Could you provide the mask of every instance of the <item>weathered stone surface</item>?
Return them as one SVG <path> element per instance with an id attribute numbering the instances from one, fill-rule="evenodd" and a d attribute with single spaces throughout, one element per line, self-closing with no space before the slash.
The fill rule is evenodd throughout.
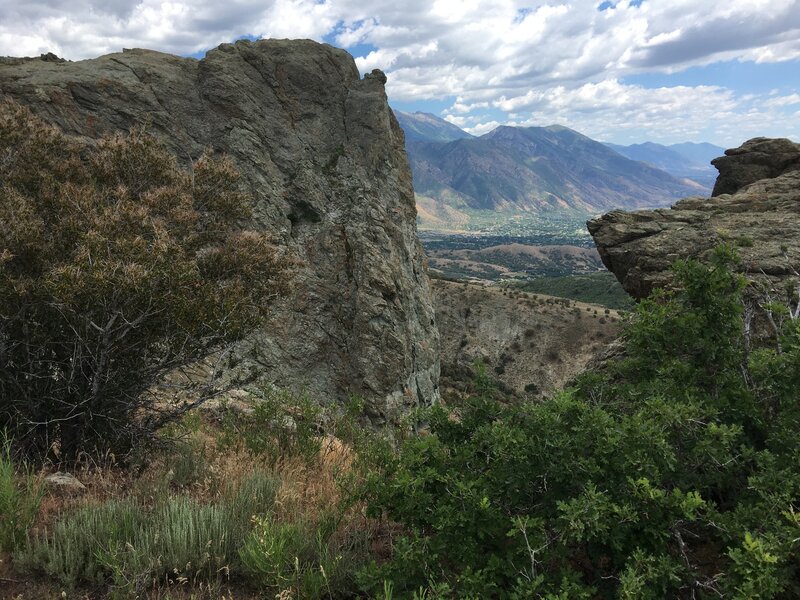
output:
<path id="1" fill-rule="evenodd" d="M 717 196 L 723 194 L 733 194 L 750 184 L 762 179 L 769 179 L 777 177 L 786 172 L 800 169 L 800 145 L 784 138 L 775 139 L 759 137 L 749 140 L 740 147 L 726 150 L 725 156 L 714 159 L 712 163 L 718 170 L 719 174 L 711 196 Z"/>
<path id="2" fill-rule="evenodd" d="M 63 490 L 75 493 L 84 492 L 86 488 L 76 477 L 69 473 L 59 472 L 45 476 L 44 481 L 45 485 L 52 489 Z"/>
<path id="3" fill-rule="evenodd" d="M 267 382 L 306 393 L 323 402 L 338 402 L 352 394 L 365 397 L 368 415 L 376 424 L 392 419 L 416 404 L 432 402 L 438 395 L 438 339 L 426 270 L 416 232 L 414 199 L 401 130 L 387 104 L 384 75 L 378 71 L 361 79 L 352 57 L 344 51 L 310 41 L 265 40 L 222 45 L 199 60 L 138 49 L 78 62 L 57 62 L 51 58 L 0 61 L 0 91 L 69 133 L 88 138 L 146 123 L 186 165 L 207 147 L 232 157 L 255 201 L 255 220 L 300 261 L 293 295 L 276 308 L 271 324 L 250 341 L 247 364 Z"/>
<path id="4" fill-rule="evenodd" d="M 800 269 L 800 145 L 789 141 L 757 138 L 746 143 L 739 149 L 726 151 L 726 157 L 713 160 L 721 174 L 714 189 L 734 190 L 734 194 L 721 193 L 709 199 L 694 197 L 681 200 L 671 208 L 633 212 L 614 211 L 586 223 L 606 267 L 613 272 L 628 292 L 636 298 L 646 297 L 656 287 L 668 286 L 670 281 L 669 267 L 678 258 L 704 258 L 718 245 L 726 242 L 736 247 L 741 257 L 744 275 L 781 291 L 785 279 L 794 278 Z"/>

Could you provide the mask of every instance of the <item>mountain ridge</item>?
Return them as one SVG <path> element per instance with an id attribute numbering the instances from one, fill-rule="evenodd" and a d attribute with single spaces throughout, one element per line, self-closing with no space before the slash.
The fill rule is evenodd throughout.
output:
<path id="1" fill-rule="evenodd" d="M 459 139 L 467 139 L 474 138 L 474 136 L 455 125 L 433 114 L 419 111 L 409 113 L 392 109 L 406 136 L 406 141 L 416 142 L 421 141 L 444 142 L 453 141 Z"/>
<path id="2" fill-rule="evenodd" d="M 646 142 L 624 146 L 607 142 L 606 145 L 629 159 L 643 162 L 665 171 L 678 178 L 687 178 L 697 182 L 711 190 L 717 175 L 716 171 L 711 164 L 712 160 L 724 154 L 725 149 L 708 143 L 693 143 L 689 142 L 669 145 L 664 145 L 652 142 Z"/>
<path id="3" fill-rule="evenodd" d="M 444 142 L 407 140 L 406 144 L 413 173 L 416 193 L 457 209 L 513 211 L 595 213 L 614 208 L 641 208 L 665 205 L 685 196 L 706 192 L 702 185 L 676 178 L 666 172 L 627 158 L 602 144 L 564 126 L 552 126 L 524 128 L 501 126 L 482 136 Z"/>

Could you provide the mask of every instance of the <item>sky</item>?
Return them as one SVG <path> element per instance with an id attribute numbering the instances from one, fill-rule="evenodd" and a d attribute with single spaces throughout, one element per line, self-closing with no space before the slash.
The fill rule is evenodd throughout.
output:
<path id="1" fill-rule="evenodd" d="M 48 51 L 74 61 L 138 46 L 197 58 L 216 45 L 245 37 L 310 38 L 350 50 L 363 74 L 377 68 L 387 73 L 389 102 L 398 110 L 431 112 L 479 136 L 499 125 L 536 126 L 563 124 L 598 140 L 620 143 L 704 141 L 731 148 L 754 136 L 788 137 L 800 142 L 800 0 L 581 0 L 541 2 L 514 0 L 17 0 L 0 0 L 0 55 L 34 56 Z"/>

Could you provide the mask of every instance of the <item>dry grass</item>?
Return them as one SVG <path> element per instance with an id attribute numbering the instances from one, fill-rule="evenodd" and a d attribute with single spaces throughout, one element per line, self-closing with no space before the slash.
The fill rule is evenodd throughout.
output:
<path id="1" fill-rule="evenodd" d="M 276 501 L 276 517 L 281 520 L 294 520 L 298 514 L 308 519 L 316 520 L 322 510 L 338 505 L 342 499 L 342 490 L 337 483 L 342 475 L 349 472 L 353 459 L 352 450 L 334 436 L 328 436 L 322 440 L 319 461 L 310 464 L 301 458 L 293 457 L 279 461 L 275 470 L 283 482 Z"/>
<path id="2" fill-rule="evenodd" d="M 177 450 L 156 452 L 144 467 L 138 469 L 121 466 L 114 456 L 108 455 L 97 461 L 84 456 L 72 473 L 87 487 L 81 494 L 50 490 L 44 496 L 33 530 L 34 534 L 50 530 L 60 517 L 83 507 L 99 506 L 113 499 L 132 498 L 145 505 L 154 505 L 166 496 L 182 495 L 204 504 L 218 502 L 225 489 L 235 486 L 254 472 L 267 470 L 278 476 L 281 482 L 272 515 L 276 522 L 317 524 L 337 510 L 336 539 L 350 539 L 355 534 L 369 536 L 374 551 L 380 556 L 388 553 L 394 531 L 389 525 L 365 518 L 363 506 L 356 505 L 341 509 L 346 491 L 341 484 L 343 476 L 352 474 L 356 456 L 350 446 L 334 436 L 322 437 L 318 459 L 309 461 L 306 456 L 286 457 L 272 463 L 239 447 L 218 447 L 219 429 L 215 420 L 201 413 L 191 431 L 183 431 L 180 443 L 191 449 L 202 448 L 203 471 L 201 476 L 185 485 L 177 486 L 173 480 Z M 13 569 L 7 555 L 0 563 L 0 600 L 9 599 L 21 600 L 62 597 L 58 584 L 38 581 L 36 576 Z M 263 598 L 247 586 L 232 582 L 223 586 L 202 582 L 189 586 L 171 585 L 167 582 L 156 583 L 145 597 L 159 599 Z M 105 589 L 70 593 L 68 598 L 107 598 Z M 42 470 L 41 477 L 57 469 Z"/>

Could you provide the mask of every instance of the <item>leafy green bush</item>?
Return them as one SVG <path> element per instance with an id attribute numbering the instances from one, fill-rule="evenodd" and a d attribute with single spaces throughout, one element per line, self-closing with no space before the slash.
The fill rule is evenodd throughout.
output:
<path id="1" fill-rule="evenodd" d="M 800 412 L 796 392 L 800 383 L 800 327 L 787 320 L 780 344 L 750 352 L 743 331 L 742 279 L 730 270 L 735 257 L 728 249 L 719 249 L 708 266 L 684 261 L 674 267 L 680 290 L 641 303 L 625 335 L 627 355 L 600 372 L 585 374 L 576 386 L 544 402 L 505 407 L 481 392 L 455 411 L 438 406 L 429 410 L 430 435 L 407 440 L 395 457 L 389 458 L 364 486 L 371 516 L 385 515 L 403 525 L 406 532 L 394 545 L 392 561 L 365 570 L 360 577 L 366 591 L 378 594 L 388 580 L 396 597 L 408 597 L 415 591 L 445 584 L 454 597 L 538 598 L 662 598 L 683 597 L 794 598 L 800 595 Z"/>
<path id="2" fill-rule="evenodd" d="M 19 564 L 32 570 L 43 572 L 70 587 L 86 584 L 99 585 L 109 581 L 117 592 L 139 593 L 152 582 L 164 578 L 175 581 L 213 581 L 227 576 L 229 568 L 238 564 L 238 550 L 251 530 L 253 517 L 270 511 L 280 484 L 276 476 L 258 471 L 246 479 L 239 486 L 227 489 L 221 501 L 215 504 L 200 504 L 186 497 L 163 498 L 151 510 L 131 499 L 112 501 L 96 506 L 84 507 L 59 519 L 51 532 L 46 532 L 30 541 L 28 547 L 17 554 L 15 559 Z"/>
<path id="3" fill-rule="evenodd" d="M 12 551 L 25 540 L 27 532 L 37 514 L 42 495 L 42 486 L 35 476 L 23 468 L 18 470 L 12 458 L 10 440 L 4 433 L 0 438 L 0 551 Z"/>

